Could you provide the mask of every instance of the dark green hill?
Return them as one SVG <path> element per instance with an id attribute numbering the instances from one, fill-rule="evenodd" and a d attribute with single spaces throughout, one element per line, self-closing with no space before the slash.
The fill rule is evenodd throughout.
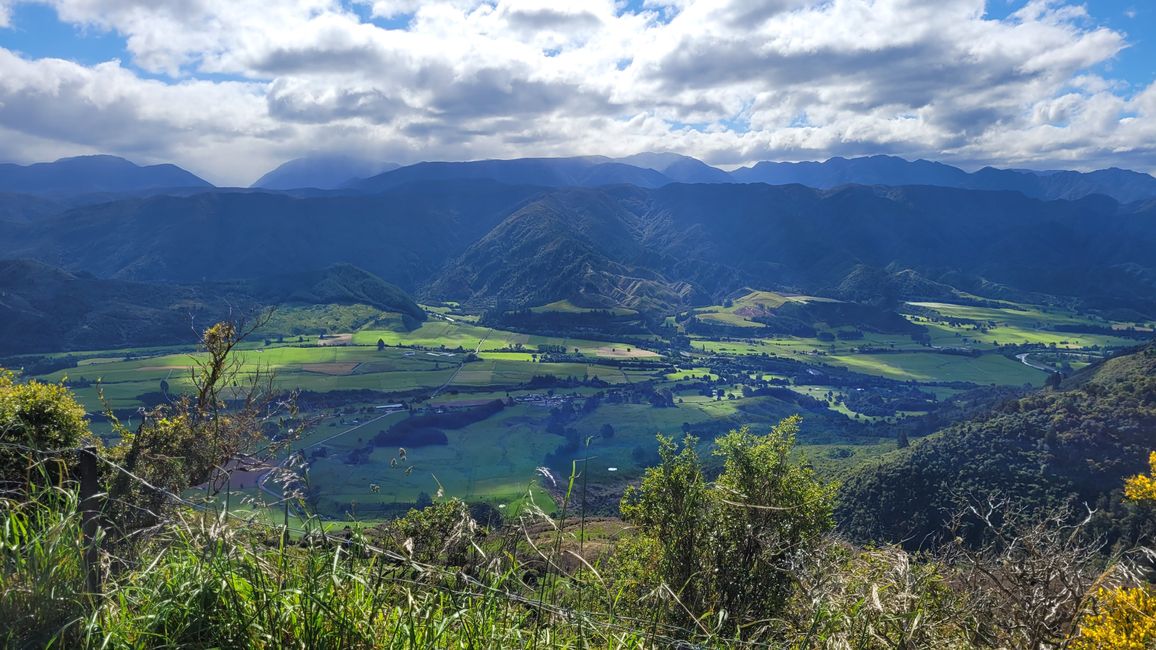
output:
<path id="1" fill-rule="evenodd" d="M 426 315 L 405 293 L 393 285 L 352 266 L 343 265 L 320 271 L 268 277 L 254 282 L 204 283 L 193 285 L 157 284 L 96 278 L 74 274 L 33 261 L 0 261 L 0 355 L 170 344 L 195 343 L 197 330 L 211 323 L 252 313 L 268 306 L 291 304 L 363 304 L 404 315 L 412 321 L 423 321 Z"/>
<path id="2" fill-rule="evenodd" d="M 23 261 L 0 261 L 0 354 L 9 354 L 149 345 L 165 343 L 196 342 L 195 326 L 211 323 L 213 318 L 228 313 L 227 300 L 237 296 L 208 293 L 189 287 L 158 285 L 81 277 L 37 262 Z"/>
<path id="3" fill-rule="evenodd" d="M 518 210 L 448 266 L 429 288 L 431 293 L 451 299 L 479 303 L 506 301 L 518 305 L 538 305 L 566 298 L 584 303 L 620 304 L 638 310 L 662 309 L 684 301 L 679 284 L 666 278 L 656 269 L 666 266 L 640 244 L 638 218 L 604 193 L 587 190 L 557 191 Z"/>
<path id="4" fill-rule="evenodd" d="M 1102 509 L 1104 525 L 1120 535 L 1123 522 L 1119 520 L 1124 478 L 1145 471 L 1149 451 L 1156 450 L 1156 346 L 1152 345 L 1091 367 L 1064 382 L 1059 390 L 1047 390 L 996 406 L 982 415 L 953 425 L 854 473 L 841 487 L 838 517 L 844 530 L 857 539 L 895 541 L 918 547 L 940 533 L 946 517 L 957 508 L 957 499 L 962 496 L 1003 495 L 1035 508 L 1075 502 Z"/>

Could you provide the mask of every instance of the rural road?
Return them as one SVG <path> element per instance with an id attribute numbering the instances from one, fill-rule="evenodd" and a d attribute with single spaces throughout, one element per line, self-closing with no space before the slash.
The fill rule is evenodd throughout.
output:
<path id="1" fill-rule="evenodd" d="M 1035 369 L 1050 373 L 1056 372 L 1054 369 L 1045 365 L 1033 362 L 1029 360 L 1029 353 L 1022 353 L 1015 356 L 1019 360 L 1025 365 Z"/>
<path id="2" fill-rule="evenodd" d="M 457 368 L 447 381 L 432 392 L 429 398 L 431 400 L 451 384 L 456 378 L 466 363 L 464 356 Z M 491 327 L 479 341 L 473 353 L 476 355 L 480 353 L 480 348 L 493 330 Z"/>

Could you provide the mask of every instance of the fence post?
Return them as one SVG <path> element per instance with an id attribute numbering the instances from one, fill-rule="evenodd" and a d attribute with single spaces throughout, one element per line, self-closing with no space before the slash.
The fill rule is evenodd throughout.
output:
<path id="1" fill-rule="evenodd" d="M 100 563 L 98 538 L 100 516 L 99 483 L 98 478 L 96 448 L 90 446 L 82 448 L 79 455 L 80 465 L 80 504 L 82 520 L 82 532 L 85 549 L 83 558 L 88 592 L 98 597 L 102 594 L 102 579 Z"/>

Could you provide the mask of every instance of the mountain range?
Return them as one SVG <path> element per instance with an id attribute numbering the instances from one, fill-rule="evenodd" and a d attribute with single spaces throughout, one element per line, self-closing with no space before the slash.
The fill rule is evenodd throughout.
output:
<path id="1" fill-rule="evenodd" d="M 420 163 L 344 184 L 346 188 L 373 193 L 415 181 L 482 180 L 553 187 L 595 187 L 624 184 L 653 189 L 675 183 L 764 183 L 772 185 L 797 184 L 819 189 L 828 189 L 850 184 L 892 186 L 926 185 L 964 189 L 1018 192 L 1032 198 L 1072 200 L 1099 193 L 1124 203 L 1156 198 L 1156 179 L 1147 174 L 1115 168 L 1091 172 L 1006 170 L 986 167 L 972 174 L 948 165 L 921 160 L 909 161 L 894 156 L 874 156 L 848 159 L 835 157 L 824 162 L 783 163 L 763 162 L 727 173 L 692 158 L 675 154 L 648 153 L 617 159 L 599 156 Z"/>
<path id="2" fill-rule="evenodd" d="M 145 196 L 74 207 L 58 213 L 0 223 L 0 259 L 29 259 L 98 277 L 143 282 L 199 283 L 277 275 L 350 263 L 423 298 L 458 300 L 480 310 L 498 304 L 532 306 L 564 299 L 591 306 L 622 306 L 658 314 L 714 302 L 742 287 L 790 290 L 862 300 L 939 299 L 964 296 L 1064 303 L 1111 313 L 1125 320 L 1156 315 L 1156 202 L 1123 204 L 1099 195 L 1072 201 L 1042 201 L 1014 192 L 989 192 L 928 186 L 890 187 L 842 186 L 825 191 L 796 185 L 732 184 L 672 184 L 657 188 L 622 185 L 594 188 L 519 186 L 483 180 L 413 181 L 372 194 L 298 197 L 272 192 L 205 192 L 182 196 Z"/>
<path id="3" fill-rule="evenodd" d="M 764 162 L 727 172 L 690 157 L 672 153 L 642 153 L 621 158 L 594 156 L 453 162 L 422 162 L 406 166 L 351 155 L 331 154 L 306 156 L 285 163 L 261 177 L 251 188 L 258 190 L 333 192 L 344 194 L 376 193 L 412 182 L 486 180 L 508 184 L 550 187 L 599 187 L 622 184 L 654 189 L 675 183 L 764 183 L 774 185 L 799 184 L 821 190 L 850 184 L 894 186 L 927 185 L 965 189 L 1018 192 L 1032 198 L 1073 200 L 1100 193 L 1122 203 L 1156 199 L 1156 179 L 1147 174 L 1114 168 L 1090 172 L 1013 170 L 985 167 L 972 173 L 941 163 L 879 155 L 847 159 L 838 157 L 822 162 Z M 209 183 L 171 164 L 142 167 L 114 156 L 87 156 L 25 166 L 0 164 L 0 192 L 62 197 L 80 197 L 212 188 Z"/>

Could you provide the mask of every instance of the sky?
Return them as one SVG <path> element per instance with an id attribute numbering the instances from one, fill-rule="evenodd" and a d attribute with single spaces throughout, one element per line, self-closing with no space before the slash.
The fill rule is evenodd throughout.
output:
<path id="1" fill-rule="evenodd" d="M 730 169 L 762 160 L 810 160 L 878 154 L 938 160 L 973 169 L 983 166 L 1086 170 L 1114 166 L 1156 172 L 1156 3 L 1147 0 L 350 0 L 0 0 L 0 160 L 24 163 L 95 153 L 115 153 L 140 163 L 174 162 L 219 185 L 247 185 L 281 162 L 304 155 L 334 153 L 395 162 L 673 151 Z"/>

